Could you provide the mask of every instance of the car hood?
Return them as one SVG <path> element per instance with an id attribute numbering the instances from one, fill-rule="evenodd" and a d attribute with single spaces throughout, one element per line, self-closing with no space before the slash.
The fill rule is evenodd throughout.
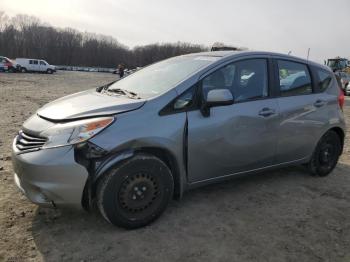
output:
<path id="1" fill-rule="evenodd" d="M 92 117 L 111 115 L 129 111 L 135 110 L 143 106 L 146 101 L 141 99 L 132 99 L 125 96 L 110 95 L 97 92 L 94 90 L 89 90 L 66 96 L 61 98 L 47 104 L 37 111 L 38 115 L 49 120 L 58 121 L 62 121 L 73 120 Z"/>

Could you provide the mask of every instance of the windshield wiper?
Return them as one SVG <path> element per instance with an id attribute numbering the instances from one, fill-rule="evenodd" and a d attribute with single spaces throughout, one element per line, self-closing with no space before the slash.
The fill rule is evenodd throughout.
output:
<path id="1" fill-rule="evenodd" d="M 112 82 L 111 82 L 107 84 L 96 88 L 97 93 L 98 92 L 103 92 L 101 91 L 105 90 L 110 86 L 116 82 L 118 81 L 114 81 Z"/>
<path id="2" fill-rule="evenodd" d="M 119 88 L 107 88 L 109 89 L 105 89 L 104 92 L 108 92 L 117 94 L 121 95 L 125 95 L 129 97 L 130 98 L 137 99 L 141 99 L 141 97 L 140 97 L 134 92 Z"/>

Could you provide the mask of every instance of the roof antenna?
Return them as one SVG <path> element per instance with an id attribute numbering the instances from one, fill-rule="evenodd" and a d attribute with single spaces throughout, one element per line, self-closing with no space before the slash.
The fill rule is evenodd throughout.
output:
<path id="1" fill-rule="evenodd" d="M 288 54 L 289 55 L 293 52 L 291 51 L 289 51 Z"/>
<path id="2" fill-rule="evenodd" d="M 308 48 L 307 58 L 307 62 L 309 60 L 310 48 Z"/>

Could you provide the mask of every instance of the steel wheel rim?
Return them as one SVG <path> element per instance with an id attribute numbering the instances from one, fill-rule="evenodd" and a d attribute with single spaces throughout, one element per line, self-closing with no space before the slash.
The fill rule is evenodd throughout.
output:
<path id="1" fill-rule="evenodd" d="M 319 155 L 319 160 L 320 166 L 327 169 L 331 169 L 334 164 L 336 160 L 336 152 L 335 147 L 330 141 L 326 141 L 321 147 Z"/>
<path id="2" fill-rule="evenodd" d="M 159 186 L 155 178 L 151 174 L 145 173 L 138 173 L 126 177 L 122 184 L 121 188 L 118 195 L 118 201 L 122 209 L 126 212 L 136 214 L 140 214 L 147 210 L 154 205 L 156 199 L 159 194 Z"/>

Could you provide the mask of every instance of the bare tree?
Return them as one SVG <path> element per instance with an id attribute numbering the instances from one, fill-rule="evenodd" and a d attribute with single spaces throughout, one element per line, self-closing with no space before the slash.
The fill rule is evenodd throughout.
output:
<path id="1" fill-rule="evenodd" d="M 9 18 L 4 12 L 0 11 L 0 55 L 4 55 L 12 58 L 21 57 L 30 57 L 48 60 L 51 64 L 64 65 L 89 66 L 104 67 L 115 67 L 119 64 L 123 64 L 130 68 L 147 65 L 163 59 L 178 55 L 195 52 L 199 52 L 205 50 L 203 46 L 180 42 L 174 43 L 158 43 L 137 47 L 130 49 L 126 46 L 120 43 L 113 37 L 84 32 L 84 33 L 71 28 L 59 29 L 43 23 L 36 17 L 25 15 L 19 15 Z"/>

